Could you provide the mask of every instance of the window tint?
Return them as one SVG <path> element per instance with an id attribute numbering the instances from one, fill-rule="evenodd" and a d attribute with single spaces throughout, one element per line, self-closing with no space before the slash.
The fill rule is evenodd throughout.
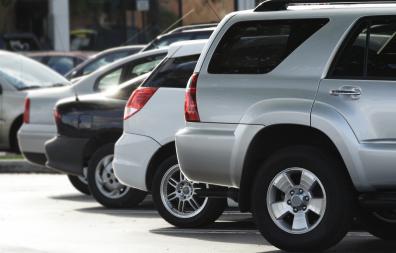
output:
<path id="1" fill-rule="evenodd" d="M 137 60 L 133 61 L 125 66 L 121 79 L 122 82 L 129 80 L 133 78 L 149 72 L 153 70 L 163 59 L 166 55 L 167 54 L 160 54 L 158 55 L 150 56 Z"/>
<path id="2" fill-rule="evenodd" d="M 135 60 L 132 61 L 106 74 L 100 78 L 97 82 L 96 89 L 100 91 L 109 90 L 107 89 L 113 88 L 124 82 L 136 77 L 142 75 L 151 71 L 159 64 L 166 55 L 166 54 L 162 54 L 154 55 Z"/>
<path id="3" fill-rule="evenodd" d="M 129 52 L 127 51 L 122 51 L 120 52 L 116 52 L 110 53 L 95 60 L 91 63 L 84 67 L 82 74 L 85 75 L 89 74 L 95 71 L 101 67 L 113 62 L 117 60 L 125 57 L 129 55 Z"/>
<path id="4" fill-rule="evenodd" d="M 52 56 L 54 57 L 49 57 L 47 64 L 49 67 L 53 69 L 59 73 L 63 75 L 67 73 L 69 71 L 74 67 L 74 59 L 70 57 L 56 56 Z"/>
<path id="5" fill-rule="evenodd" d="M 162 63 L 145 82 L 142 86 L 149 87 L 163 87 L 182 88 L 186 88 L 188 80 L 193 73 L 196 64 L 199 57 L 199 55 L 190 55 L 192 56 L 187 56 L 175 58 L 169 58 L 163 61 Z"/>
<path id="6" fill-rule="evenodd" d="M 276 67 L 299 46 L 313 34 L 328 22 L 328 19 L 306 19 L 302 20 L 288 20 L 266 21 L 253 21 L 241 22 L 234 25 L 225 33 L 214 53 L 208 68 L 209 73 L 218 74 L 261 74 L 270 72 Z"/>
<path id="7" fill-rule="evenodd" d="M 122 70 L 122 68 L 119 68 L 107 74 L 103 76 L 102 76 L 98 83 L 97 88 L 99 91 L 103 91 L 111 88 L 118 85 L 120 82 Z"/>
<path id="8" fill-rule="evenodd" d="M 391 79 L 396 77 L 396 19 L 390 20 L 383 20 L 364 21 L 359 24 L 355 30 L 354 28 L 355 33 L 347 40 L 346 45 L 337 56 L 329 77 L 336 78 L 361 79 L 363 78 L 370 79 Z"/>

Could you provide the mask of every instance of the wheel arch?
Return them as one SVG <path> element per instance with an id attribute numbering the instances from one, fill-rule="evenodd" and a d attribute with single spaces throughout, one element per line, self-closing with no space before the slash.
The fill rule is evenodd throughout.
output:
<path id="1" fill-rule="evenodd" d="M 9 139 L 8 140 L 10 150 L 17 152 L 20 150 L 17 150 L 18 146 L 18 141 L 17 137 L 18 131 L 22 125 L 23 123 L 23 114 L 20 114 L 14 119 L 11 125 L 8 136 Z"/>
<path id="2" fill-rule="evenodd" d="M 83 157 L 84 165 L 85 167 L 87 165 L 90 158 L 98 149 L 105 145 L 110 144 L 115 144 L 115 143 L 121 135 L 122 134 L 116 131 L 115 132 L 111 131 L 113 132 L 102 132 L 95 135 L 91 137 L 85 146 L 84 151 Z"/>
<path id="3" fill-rule="evenodd" d="M 150 191 L 152 190 L 152 184 L 155 173 L 156 172 L 159 165 L 167 158 L 172 155 L 176 154 L 175 142 L 173 141 L 172 141 L 160 147 L 155 153 L 152 157 L 150 161 L 147 169 L 146 178 L 146 186 L 149 192 Z"/>
<path id="4" fill-rule="evenodd" d="M 289 124 L 280 124 L 276 125 L 272 125 L 264 128 L 257 133 L 250 144 L 244 161 L 240 184 L 239 197 L 239 204 L 241 211 L 251 211 L 251 192 L 254 179 L 261 163 L 269 156 L 276 151 L 291 145 L 312 145 L 329 152 L 337 159 L 345 165 L 341 155 L 333 141 L 323 132 L 315 128 L 309 126 Z M 346 170 L 349 178 L 350 178 L 348 171 Z"/>

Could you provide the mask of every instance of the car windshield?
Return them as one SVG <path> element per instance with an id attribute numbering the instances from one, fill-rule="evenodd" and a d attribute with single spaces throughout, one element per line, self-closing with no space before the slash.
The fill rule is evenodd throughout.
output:
<path id="1" fill-rule="evenodd" d="M 37 88 L 51 87 L 65 85 L 70 83 L 63 77 L 54 71 L 45 66 L 40 63 L 26 57 L 16 54 L 8 54 L 0 55 L 0 79 L 3 79 L 14 87 L 19 90 Z"/>

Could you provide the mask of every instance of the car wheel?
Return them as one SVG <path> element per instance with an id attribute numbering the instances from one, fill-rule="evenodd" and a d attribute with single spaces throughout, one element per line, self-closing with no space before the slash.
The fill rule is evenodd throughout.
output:
<path id="1" fill-rule="evenodd" d="M 388 209 L 390 210 L 373 211 L 363 210 L 360 216 L 360 221 L 367 230 L 370 233 L 375 236 L 384 240 L 396 240 L 396 232 L 395 234 L 396 226 L 396 209 Z"/>
<path id="2" fill-rule="evenodd" d="M 104 206 L 110 208 L 128 208 L 136 206 L 143 201 L 146 196 L 146 192 L 131 188 L 121 184 L 115 176 L 112 164 L 114 156 L 114 144 L 107 144 L 96 151 L 92 156 L 88 165 L 88 184 L 90 191 L 95 199 Z"/>
<path id="3" fill-rule="evenodd" d="M 86 176 L 80 176 L 68 175 L 69 180 L 75 189 L 76 189 L 80 192 L 86 195 L 90 195 L 90 191 L 89 190 Z M 86 169 L 85 170 L 86 172 Z"/>
<path id="4" fill-rule="evenodd" d="M 226 207 L 227 201 L 226 199 L 214 199 L 196 196 L 196 190 L 210 187 L 207 184 L 195 183 L 187 179 L 180 170 L 176 156 L 173 155 L 161 163 L 154 176 L 152 187 L 153 200 L 160 214 L 166 221 L 175 226 L 184 228 L 201 227 L 209 224 L 215 221 L 222 213 Z"/>
<path id="5" fill-rule="evenodd" d="M 288 251 L 320 251 L 328 248 L 339 242 L 349 230 L 352 219 L 354 196 L 352 187 L 343 165 L 338 160 L 314 147 L 302 146 L 296 146 L 281 150 L 270 156 L 268 160 L 263 162 L 256 177 L 253 190 L 253 212 L 258 227 L 263 236 L 276 247 Z"/>

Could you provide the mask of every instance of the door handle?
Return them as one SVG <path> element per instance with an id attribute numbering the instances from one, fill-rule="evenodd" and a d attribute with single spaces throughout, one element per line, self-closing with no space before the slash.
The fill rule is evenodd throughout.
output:
<path id="1" fill-rule="evenodd" d="M 330 90 L 330 94 L 334 96 L 349 96 L 354 99 L 358 99 L 361 95 L 362 93 L 361 89 L 356 87 L 350 88 L 343 87 L 343 88 L 332 90 Z"/>

